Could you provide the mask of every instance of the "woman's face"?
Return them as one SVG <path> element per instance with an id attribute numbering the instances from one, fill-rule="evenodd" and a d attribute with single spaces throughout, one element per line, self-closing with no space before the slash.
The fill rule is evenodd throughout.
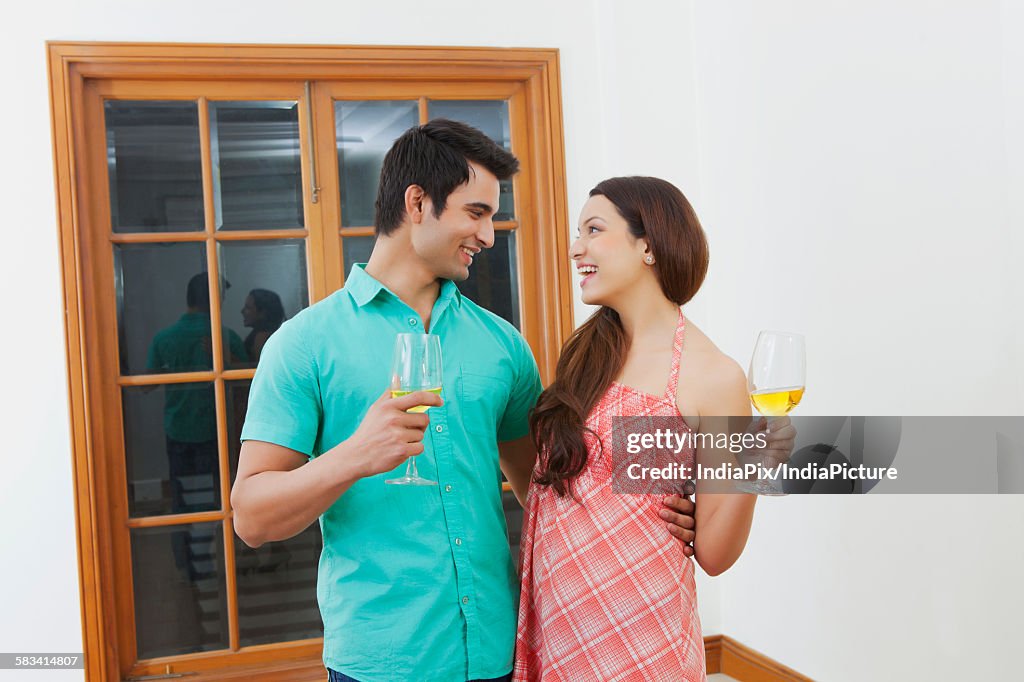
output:
<path id="1" fill-rule="evenodd" d="M 252 327 L 260 321 L 262 317 L 262 313 L 257 307 L 251 295 L 246 298 L 245 303 L 241 312 L 243 317 L 243 325 L 246 327 Z"/>
<path id="2" fill-rule="evenodd" d="M 601 194 L 590 198 L 584 205 L 579 222 L 579 236 L 570 248 L 570 255 L 581 277 L 582 301 L 591 305 L 605 305 L 615 308 L 635 285 L 645 277 L 653 277 L 653 271 L 644 261 L 646 245 L 645 240 L 635 238 L 629 231 L 627 223 L 612 203 Z"/>

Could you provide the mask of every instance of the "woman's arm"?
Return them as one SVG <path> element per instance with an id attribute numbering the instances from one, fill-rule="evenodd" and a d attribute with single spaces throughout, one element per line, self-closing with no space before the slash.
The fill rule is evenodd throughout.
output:
<path id="1" fill-rule="evenodd" d="M 744 549 L 751 527 L 757 495 L 736 493 L 704 494 L 696 496 L 696 537 L 694 543 L 695 557 L 704 571 L 713 576 L 721 574 L 734 564 Z M 720 433 L 728 430 L 728 416 L 747 416 L 751 414 L 745 374 L 736 362 L 723 355 L 703 370 L 699 410 L 701 422 L 700 432 Z M 697 461 L 705 466 L 723 459 L 722 450 L 698 448 Z"/>
<path id="2" fill-rule="evenodd" d="M 525 508 L 526 498 L 537 455 L 536 449 L 532 440 L 528 435 L 516 440 L 498 443 L 500 469 L 511 486 L 513 492 L 521 506 Z"/>

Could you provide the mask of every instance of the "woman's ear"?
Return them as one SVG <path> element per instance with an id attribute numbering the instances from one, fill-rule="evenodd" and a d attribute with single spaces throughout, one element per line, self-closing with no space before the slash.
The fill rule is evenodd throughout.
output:
<path id="1" fill-rule="evenodd" d="M 413 184 L 407 187 L 404 196 L 405 208 L 410 220 L 413 224 L 417 224 L 422 221 L 424 209 L 424 202 L 426 195 L 423 189 L 418 185 Z"/>
<path id="2" fill-rule="evenodd" d="M 646 239 L 642 239 L 638 241 L 640 241 L 643 247 L 644 262 L 648 265 L 652 265 L 655 263 L 655 259 L 651 250 L 649 244 Z"/>

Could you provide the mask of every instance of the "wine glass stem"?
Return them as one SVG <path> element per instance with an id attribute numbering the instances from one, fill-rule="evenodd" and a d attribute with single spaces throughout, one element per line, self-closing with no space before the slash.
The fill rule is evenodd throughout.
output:
<path id="1" fill-rule="evenodd" d="M 407 461 L 407 465 L 406 478 L 419 478 L 416 462 L 416 456 L 410 456 Z"/>

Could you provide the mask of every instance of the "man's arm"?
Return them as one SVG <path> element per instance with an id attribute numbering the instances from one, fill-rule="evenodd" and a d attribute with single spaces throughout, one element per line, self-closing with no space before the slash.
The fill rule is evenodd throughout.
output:
<path id="1" fill-rule="evenodd" d="M 521 506 L 525 507 L 526 497 L 537 455 L 532 439 L 528 435 L 518 439 L 499 443 L 500 467 Z"/>
<path id="2" fill-rule="evenodd" d="M 353 465 L 354 461 L 341 447 L 307 462 L 307 457 L 301 453 L 275 444 L 247 439 L 242 445 L 237 474 L 231 493 L 235 533 L 250 547 L 258 547 L 266 542 L 283 540 L 295 536 L 307 528 L 360 477 Z"/>
<path id="3" fill-rule="evenodd" d="M 357 430 L 350 438 L 307 463 L 305 455 L 282 446 L 256 440 L 246 440 L 242 447 L 237 475 L 231 493 L 236 534 L 250 547 L 257 547 L 266 542 L 283 540 L 294 536 L 306 529 L 360 478 L 393 470 L 409 457 L 423 453 L 422 437 L 430 421 L 426 414 L 406 413 L 408 409 L 419 405 L 440 406 L 443 400 L 435 394 L 420 391 L 398 398 L 390 398 L 387 391 L 373 404 Z"/>

